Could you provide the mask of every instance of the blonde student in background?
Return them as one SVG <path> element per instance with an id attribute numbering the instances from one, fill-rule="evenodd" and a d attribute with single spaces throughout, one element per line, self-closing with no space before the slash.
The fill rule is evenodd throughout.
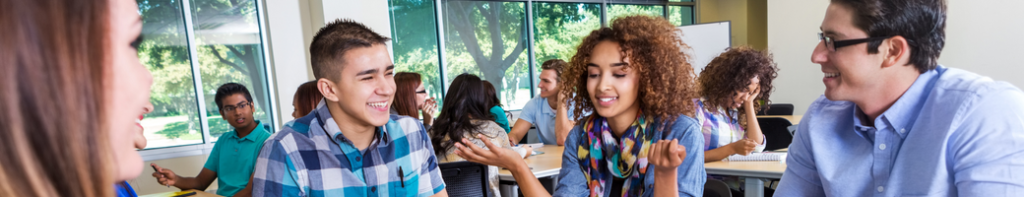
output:
<path id="1" fill-rule="evenodd" d="M 574 106 L 573 104 L 568 102 L 566 96 L 559 94 L 561 90 L 561 75 L 567 64 L 565 61 L 558 59 L 552 59 L 543 62 L 538 87 L 540 94 L 529 101 L 523 108 L 517 120 L 513 125 L 509 134 L 510 142 L 514 145 L 524 138 L 528 132 L 532 127 L 536 127 L 538 137 L 543 144 L 552 145 L 563 145 L 566 137 L 575 123 L 572 118 L 574 114 L 571 110 Z"/>
<path id="2" fill-rule="evenodd" d="M 134 196 L 134 193 L 119 193 L 115 185 L 136 177 L 143 171 L 143 160 L 136 150 L 138 137 L 143 128 L 138 122 L 142 116 L 152 110 L 149 100 L 152 77 L 137 57 L 142 23 L 135 0 L 5 0 L 0 2 L 0 43 L 0 86 L 0 180 L 0 196 L 66 196 L 87 197 Z"/>

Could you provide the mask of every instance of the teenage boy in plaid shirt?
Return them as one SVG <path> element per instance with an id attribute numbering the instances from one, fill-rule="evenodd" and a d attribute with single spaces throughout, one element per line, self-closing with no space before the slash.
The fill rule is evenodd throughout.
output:
<path id="1" fill-rule="evenodd" d="M 285 128 L 271 136 L 264 146 L 257 160 L 253 184 L 253 196 L 447 196 L 430 140 L 422 124 L 417 119 L 388 114 L 396 86 L 393 77 L 394 67 L 385 44 L 390 39 L 374 32 L 363 25 L 350 20 L 338 20 L 328 24 L 317 33 L 310 47 L 312 69 L 317 80 L 317 87 L 324 97 L 314 112 L 286 124 Z"/>

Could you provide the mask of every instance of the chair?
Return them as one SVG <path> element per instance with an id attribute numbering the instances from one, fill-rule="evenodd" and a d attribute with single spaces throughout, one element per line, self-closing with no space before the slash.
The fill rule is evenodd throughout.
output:
<path id="1" fill-rule="evenodd" d="M 762 109 L 758 111 L 756 115 L 793 115 L 794 107 L 792 104 L 785 103 L 781 104 L 772 104 L 768 106 L 766 111 L 765 106 L 762 106 Z"/>
<path id="2" fill-rule="evenodd" d="M 726 183 L 722 181 L 713 179 L 707 179 L 704 188 L 703 197 L 732 197 L 732 193 Z"/>
<path id="3" fill-rule="evenodd" d="M 765 150 L 774 150 L 783 148 L 787 148 L 792 141 L 793 136 L 789 131 L 788 127 L 792 125 L 790 121 L 784 118 L 772 117 L 774 118 L 757 118 L 758 123 L 763 134 L 764 134 L 765 138 L 766 145 Z"/>
<path id="4" fill-rule="evenodd" d="M 487 165 L 480 164 L 466 161 L 456 162 L 442 163 L 438 164 L 449 196 L 494 196 L 490 192 L 488 184 L 488 174 Z"/>

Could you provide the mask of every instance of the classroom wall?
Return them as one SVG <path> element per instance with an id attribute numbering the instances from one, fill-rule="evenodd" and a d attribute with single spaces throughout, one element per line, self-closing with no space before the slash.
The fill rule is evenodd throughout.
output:
<path id="1" fill-rule="evenodd" d="M 206 161 L 209 154 L 181 157 L 169 159 L 149 161 L 144 162 L 146 167 L 143 170 L 142 174 L 128 182 L 139 195 L 144 195 L 156 193 L 175 191 L 181 191 L 174 187 L 169 187 L 158 184 L 156 180 L 152 175 L 154 171 L 150 165 L 151 163 L 155 163 L 163 168 L 171 169 L 180 176 L 191 177 L 198 175 Z M 217 182 L 215 180 L 208 188 L 209 191 L 218 188 Z"/>
<path id="2" fill-rule="evenodd" d="M 732 40 L 732 46 L 740 46 L 747 45 L 759 49 L 763 49 L 767 47 L 766 21 L 767 15 L 767 0 L 705 0 L 700 2 L 699 8 L 699 23 L 704 23 L 726 21 L 731 21 Z"/>
<path id="3" fill-rule="evenodd" d="M 282 1 L 265 0 L 264 9 L 268 29 L 267 36 L 269 40 L 268 44 L 270 49 L 272 69 L 274 67 L 273 75 L 275 82 L 274 92 L 277 97 L 279 111 L 276 115 L 278 119 L 278 129 L 284 123 L 293 119 L 291 115 L 294 110 L 292 104 L 294 96 L 298 86 L 313 79 L 309 61 L 308 47 L 314 34 L 313 27 L 316 25 L 312 21 L 314 11 L 310 9 L 311 4 L 315 5 L 316 0 Z"/>
<path id="4" fill-rule="evenodd" d="M 1015 35 L 1024 32 L 1024 13 L 1018 10 L 1024 6 L 1024 1 L 1012 0 L 948 0 L 946 36 L 946 44 L 938 62 L 948 67 L 963 69 L 991 77 L 996 80 L 1009 82 L 1019 87 L 1024 87 L 1024 78 L 1014 76 L 1024 71 L 1016 57 L 1024 53 L 1024 40 Z M 767 30 L 768 46 L 780 68 L 779 75 L 775 83 L 776 90 L 772 95 L 772 100 L 777 103 L 794 103 L 795 109 L 794 114 L 803 114 L 809 105 L 824 92 L 824 86 L 821 81 L 822 75 L 819 65 L 810 62 L 810 56 L 813 49 L 818 43 L 817 34 L 829 1 L 821 0 L 812 1 L 802 0 L 773 0 L 768 2 L 768 13 Z"/>

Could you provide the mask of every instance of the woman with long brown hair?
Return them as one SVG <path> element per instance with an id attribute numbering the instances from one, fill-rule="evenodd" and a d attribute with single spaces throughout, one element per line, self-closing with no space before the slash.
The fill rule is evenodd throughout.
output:
<path id="1" fill-rule="evenodd" d="M 313 111 L 323 97 L 317 88 L 316 81 L 309 81 L 299 86 L 294 96 L 293 100 L 293 104 L 294 110 L 292 116 L 297 119 L 306 115 Z"/>
<path id="2" fill-rule="evenodd" d="M 400 72 L 395 74 L 394 78 L 396 83 L 396 90 L 391 112 L 395 114 L 417 118 L 421 118 L 426 129 L 431 127 L 437 108 L 437 103 L 433 97 L 429 97 L 421 78 L 420 74 L 409 72 Z"/>
<path id="3" fill-rule="evenodd" d="M 137 122 L 149 110 L 149 93 L 152 77 L 138 59 L 136 50 L 142 25 L 134 0 L 5 0 L 0 2 L 0 64 L 0 167 L 0 196 L 68 196 L 107 197 L 115 195 L 114 184 L 133 178 L 141 173 L 143 166 L 142 159 L 135 149 L 135 136 L 143 129 Z"/>
<path id="4" fill-rule="evenodd" d="M 610 25 L 594 31 L 583 40 L 562 75 L 561 94 L 572 95 L 570 102 L 576 103 L 574 109 L 577 124 L 566 138 L 561 169 L 555 191 L 555 196 L 702 196 L 706 175 L 703 165 L 703 140 L 694 117 L 693 69 L 688 63 L 689 56 L 681 52 L 681 47 L 687 47 L 678 36 L 679 30 L 664 18 L 647 16 L 630 16 L 616 19 Z M 549 195 L 536 179 L 525 162 L 514 152 L 486 143 L 487 151 L 471 143 L 461 142 L 457 154 L 466 160 L 508 168 L 526 196 L 545 196 Z M 597 112 L 586 117 L 579 117 L 584 110 Z"/>

